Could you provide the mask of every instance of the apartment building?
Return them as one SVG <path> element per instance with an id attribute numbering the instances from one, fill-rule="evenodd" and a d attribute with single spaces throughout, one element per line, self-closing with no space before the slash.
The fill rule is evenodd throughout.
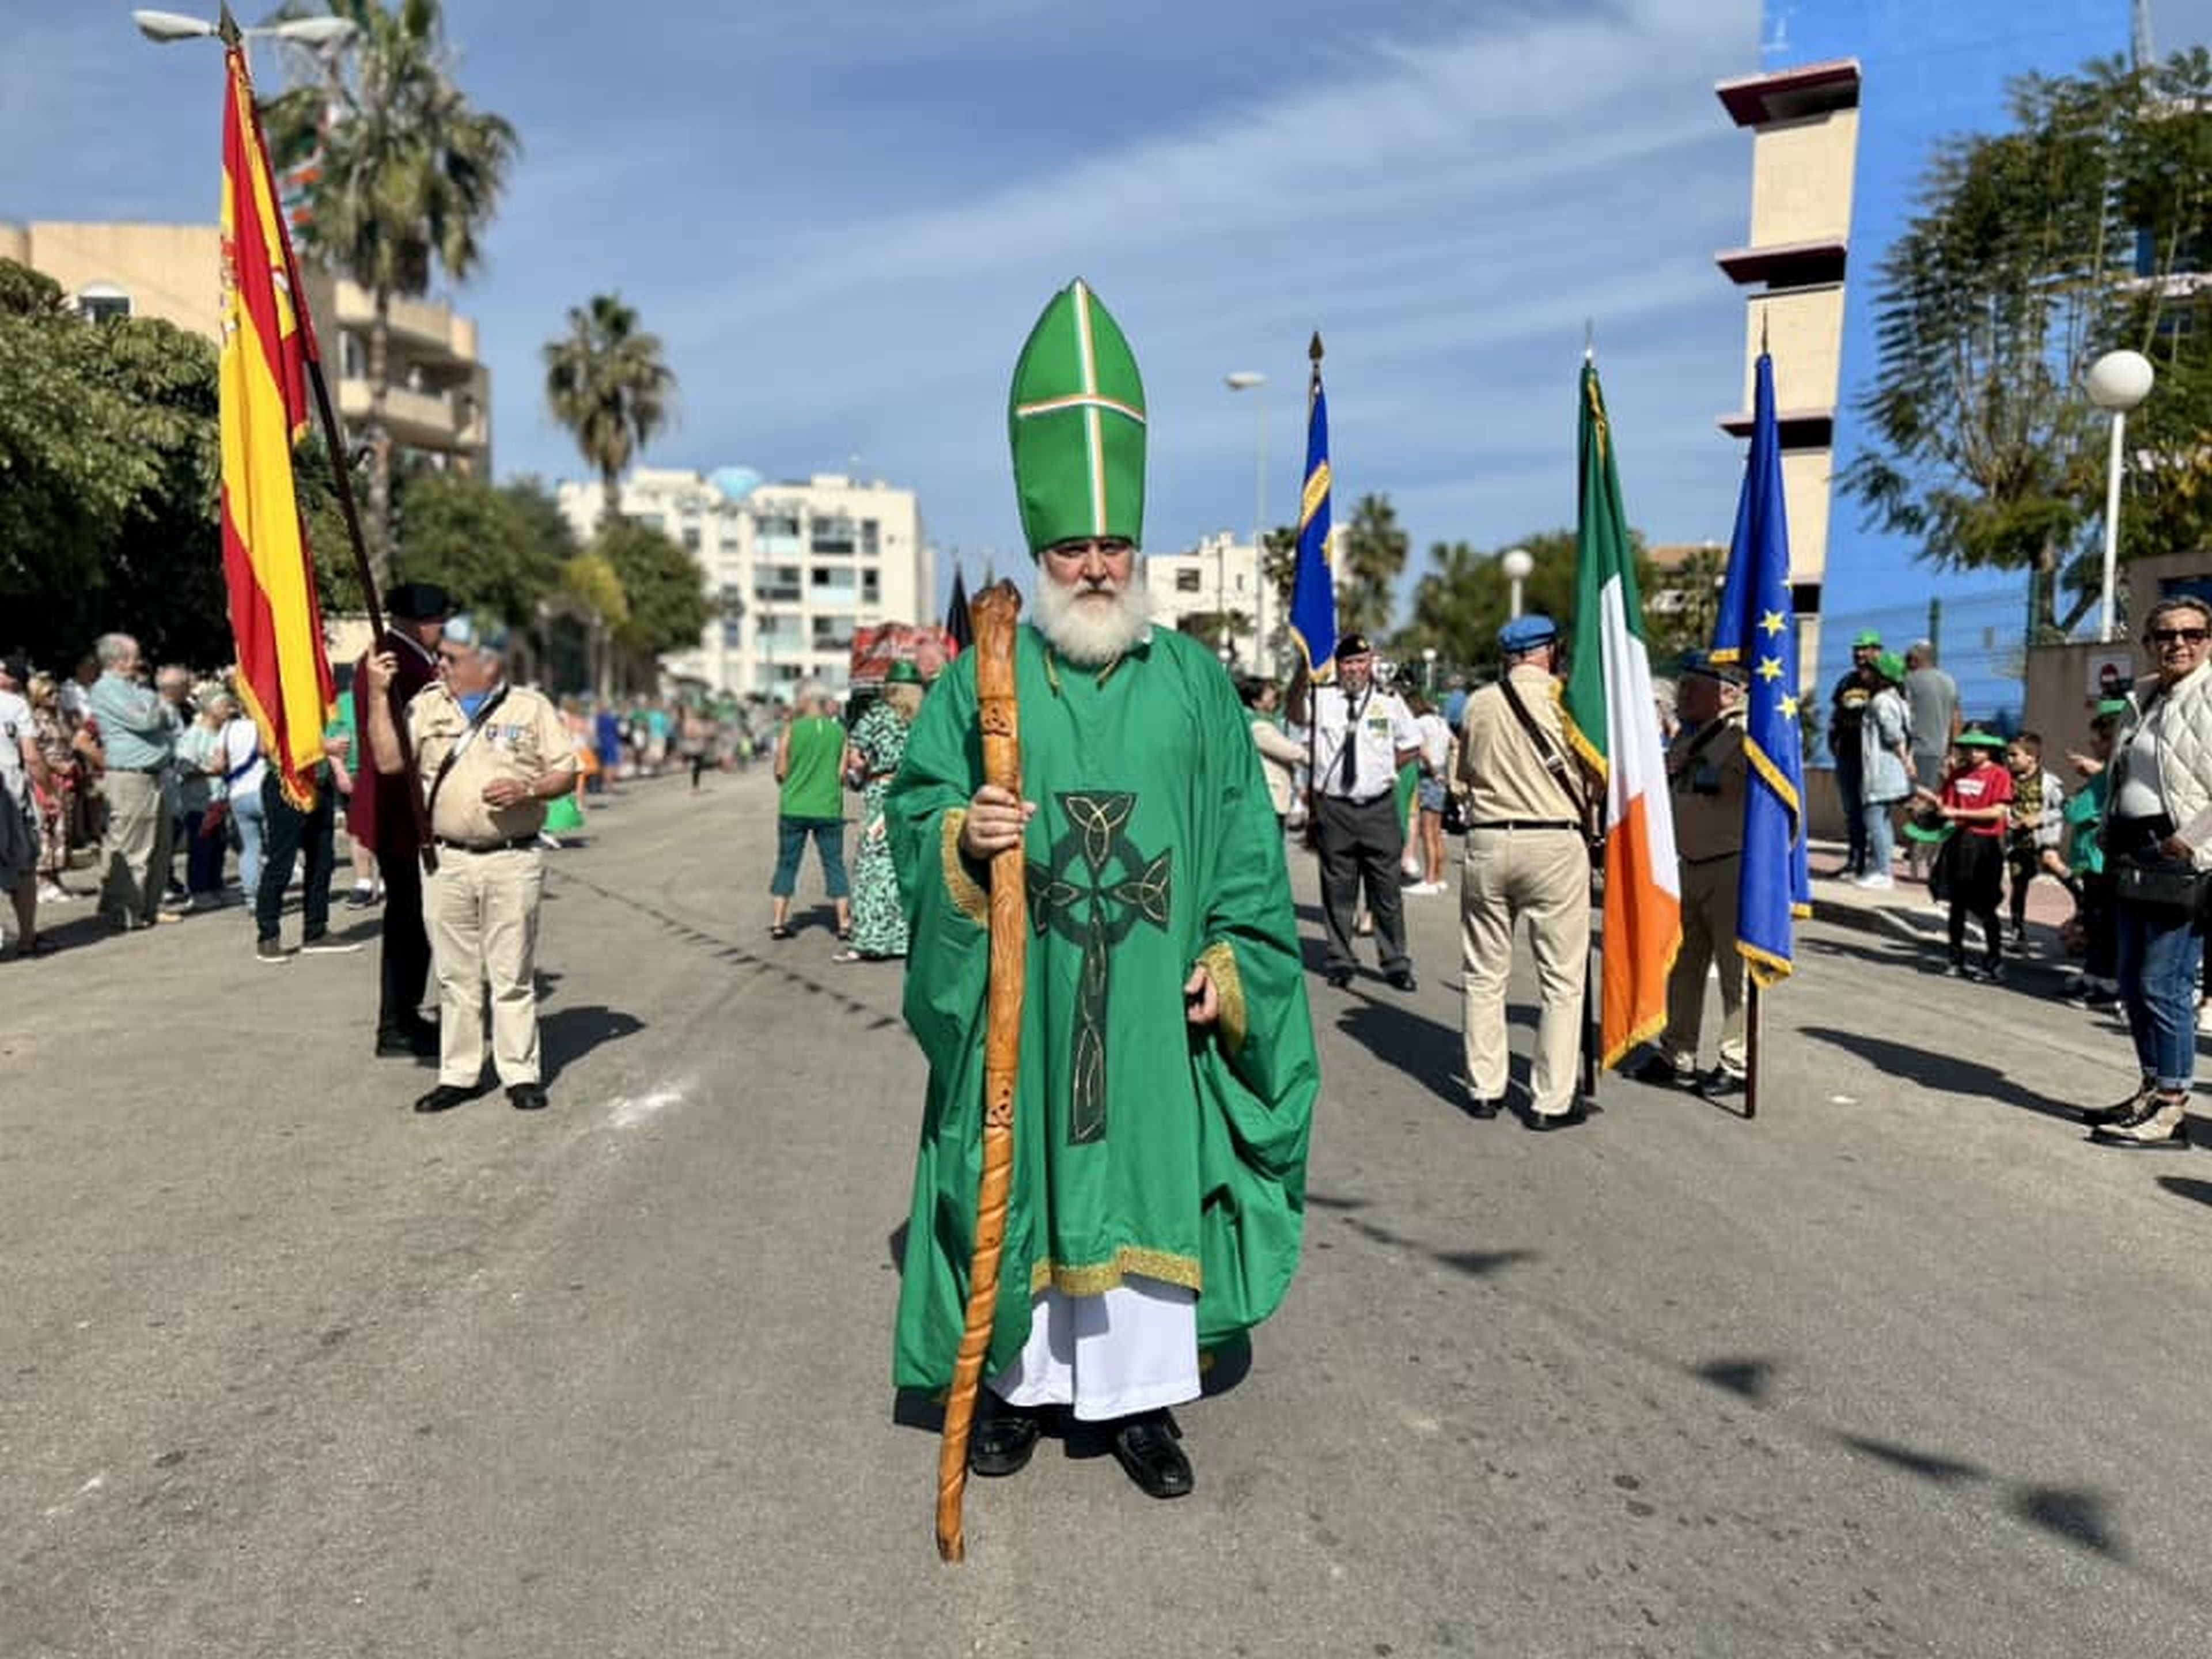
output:
<path id="1" fill-rule="evenodd" d="M 935 552 L 925 541 L 917 497 L 912 490 L 824 473 L 801 481 L 770 482 L 747 467 L 726 467 L 708 473 L 639 467 L 624 480 L 620 496 L 623 514 L 665 531 L 697 560 L 720 612 L 693 649 L 663 658 L 666 673 L 720 690 L 788 696 L 801 681 L 814 680 L 836 691 L 846 689 L 854 629 L 882 623 L 937 620 Z M 556 486 L 558 503 L 580 538 L 589 538 L 603 507 L 599 482 L 570 480 Z"/>
<path id="2" fill-rule="evenodd" d="M 1195 546 L 1177 553 L 1146 555 L 1142 564 L 1156 624 L 1191 633 L 1225 655 L 1231 666 L 1241 672 L 1257 672 L 1261 661 L 1262 633 L 1279 635 L 1285 618 L 1268 613 L 1280 609 L 1272 594 L 1262 595 L 1256 549 L 1225 531 L 1201 537 Z M 1216 623 L 1224 612 L 1232 627 L 1224 634 Z"/>
<path id="3" fill-rule="evenodd" d="M 154 317 L 220 343 L 221 239 L 216 224 L 76 223 L 0 223 L 0 255 L 53 277 L 88 318 Z M 489 368 L 479 360 L 477 325 L 440 301 L 397 300 L 388 319 L 389 382 L 385 418 L 401 457 L 489 476 L 492 462 L 491 386 Z M 374 306 L 366 290 L 309 266 L 301 274 L 335 404 L 349 432 L 356 433 L 367 422 L 370 397 L 367 361 Z"/>

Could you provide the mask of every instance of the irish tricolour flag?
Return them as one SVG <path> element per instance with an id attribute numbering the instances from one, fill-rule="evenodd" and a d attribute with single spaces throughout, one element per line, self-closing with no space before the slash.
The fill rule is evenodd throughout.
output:
<path id="1" fill-rule="evenodd" d="M 1666 981 L 1680 942 L 1680 884 L 1664 758 L 1638 592 L 1609 425 L 1596 369 L 1586 361 L 1581 381 L 1577 600 L 1574 647 L 1563 707 L 1570 738 L 1604 786 L 1606 842 L 1601 1016 L 1601 1064 L 1612 1067 L 1636 1044 L 1656 1036 L 1666 1024 Z"/>

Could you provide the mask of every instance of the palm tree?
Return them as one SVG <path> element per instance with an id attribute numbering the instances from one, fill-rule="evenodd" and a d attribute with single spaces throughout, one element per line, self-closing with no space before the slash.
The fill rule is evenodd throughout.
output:
<path id="1" fill-rule="evenodd" d="M 586 307 L 569 308 L 568 334 L 546 343 L 542 352 L 547 369 L 546 392 L 553 414 L 571 433 L 583 458 L 600 473 L 604 490 L 603 526 L 619 516 L 619 477 L 665 422 L 675 380 L 656 335 L 639 330 L 637 313 L 616 295 L 595 295 Z"/>
<path id="2" fill-rule="evenodd" d="M 453 80 L 439 0 L 329 0 L 329 11 L 356 25 L 350 48 L 326 64 L 326 80 L 289 91 L 264 112 L 273 149 L 283 155 L 322 128 L 319 179 L 309 188 L 302 250 L 369 292 L 374 310 L 368 346 L 370 538 L 373 567 L 380 585 L 389 575 L 393 448 L 385 419 L 390 382 L 390 313 L 393 300 L 426 295 L 434 271 L 459 283 L 483 261 L 483 242 L 520 143 L 505 118 L 473 109 Z"/>
<path id="3" fill-rule="evenodd" d="M 1387 629 L 1393 611 L 1395 585 L 1407 561 L 1410 538 L 1396 521 L 1395 508 L 1387 496 L 1370 494 L 1359 497 L 1343 538 L 1340 566 L 1336 574 L 1336 596 L 1340 629 L 1378 636 Z"/>

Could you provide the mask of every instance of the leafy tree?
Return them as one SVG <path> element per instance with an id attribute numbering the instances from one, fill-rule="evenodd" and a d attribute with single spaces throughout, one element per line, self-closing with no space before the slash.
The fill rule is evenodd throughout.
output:
<path id="1" fill-rule="evenodd" d="M 1923 556 L 1942 564 L 2039 572 L 2039 621 L 2054 623 L 2056 578 L 2087 553 L 2102 507 L 2102 417 L 2077 390 L 2082 370 L 2100 352 L 2122 343 L 2161 353 L 2183 395 L 2166 411 L 2147 406 L 2145 431 L 2159 434 L 2172 462 L 2142 482 L 2148 494 L 2166 496 L 2164 534 L 2201 541 L 2204 530 L 2203 416 L 2209 413 L 2203 331 L 2175 319 L 2176 274 L 2205 265 L 2207 195 L 2212 185 L 2211 60 L 2201 49 L 2142 72 L 2103 61 L 2067 78 L 2027 77 L 2014 84 L 2011 131 L 1959 139 L 1939 151 L 1924 180 L 1921 210 L 1885 258 L 1878 281 L 1878 375 L 1864 404 L 1872 444 L 1841 476 L 1876 526 L 1919 540 Z"/>
<path id="2" fill-rule="evenodd" d="M 481 262 L 483 239 L 520 146 L 515 131 L 503 118 L 474 110 L 453 81 L 440 0 L 330 0 L 329 11 L 354 22 L 358 32 L 349 50 L 332 58 L 326 78 L 289 91 L 264 111 L 272 150 L 280 155 L 321 143 L 319 175 L 307 194 L 309 216 L 300 235 L 303 252 L 359 283 L 371 296 L 373 318 L 367 347 L 371 406 L 364 431 L 370 459 L 368 535 L 376 578 L 386 579 L 392 540 L 393 443 L 385 419 L 392 376 L 390 320 L 392 301 L 428 293 L 434 271 L 462 283 Z"/>
<path id="3" fill-rule="evenodd" d="M 1391 649 L 1402 659 L 1433 646 L 1444 663 L 1457 665 L 1480 664 L 1495 659 L 1497 633 L 1510 615 L 1510 585 L 1498 562 L 1504 548 L 1480 552 L 1464 542 L 1432 544 L 1429 556 L 1433 568 L 1420 577 L 1413 591 L 1412 619 L 1392 638 Z M 1523 610 L 1550 615 L 1565 630 L 1571 629 L 1575 584 L 1576 538 L 1572 530 L 1559 529 L 1524 536 L 1504 546 L 1517 546 L 1530 553 L 1534 568 L 1523 584 Z"/>
<path id="4" fill-rule="evenodd" d="M 605 524 L 592 544 L 592 551 L 604 560 L 621 586 L 626 615 L 613 626 L 616 640 L 630 656 L 640 677 L 649 676 L 654 659 L 663 653 L 696 647 L 702 631 L 715 617 L 715 605 L 705 590 L 703 571 L 684 547 L 662 532 L 639 522 L 618 519 Z"/>
<path id="5" fill-rule="evenodd" d="M 399 563 L 410 579 L 434 581 L 446 587 L 460 607 L 517 628 L 536 623 L 542 602 L 559 586 L 562 563 L 575 549 L 563 523 L 562 538 L 550 540 L 519 501 L 513 487 L 496 487 L 479 477 L 455 471 L 428 470 L 404 480 Z"/>
<path id="6" fill-rule="evenodd" d="M 597 547 L 568 558 L 562 566 L 561 586 L 556 603 L 556 613 L 579 621 L 584 628 L 588 675 L 594 695 L 604 700 L 612 694 L 614 675 L 613 655 L 615 633 L 628 622 L 628 603 L 621 581 L 607 556 Z"/>
<path id="7" fill-rule="evenodd" d="M 596 295 L 585 307 L 570 308 L 568 333 L 542 348 L 547 371 L 546 393 L 552 412 L 574 437 L 581 455 L 601 476 L 604 493 L 602 523 L 611 523 L 619 514 L 619 477 L 665 423 L 675 382 L 657 336 L 639 329 L 637 313 L 614 295 Z"/>
<path id="8" fill-rule="evenodd" d="M 58 283 L 21 265 L 0 260 L 0 592 L 7 594 L 6 638 L 46 662 L 70 665 L 100 632 L 119 628 L 137 635 L 149 657 L 210 666 L 231 659 L 216 507 L 219 461 L 215 349 L 206 341 L 155 319 L 133 318 L 89 325 L 68 308 Z"/>
<path id="9" fill-rule="evenodd" d="M 1395 509 L 1386 496 L 1371 494 L 1359 497 L 1343 537 L 1336 571 L 1335 592 L 1340 630 L 1378 636 L 1388 629 L 1393 611 L 1395 586 L 1406 564 L 1410 539 L 1396 520 Z"/>

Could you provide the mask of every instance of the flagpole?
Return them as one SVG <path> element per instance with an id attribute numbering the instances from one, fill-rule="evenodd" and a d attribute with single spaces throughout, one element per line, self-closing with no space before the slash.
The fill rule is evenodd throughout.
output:
<path id="1" fill-rule="evenodd" d="M 1755 1118 L 1759 1099 L 1762 1050 L 1761 1036 L 1762 1018 L 1761 992 L 1756 975 L 1747 973 L 1745 1013 L 1747 1028 L 1745 1103 L 1742 1115 L 1747 1121 Z"/>

